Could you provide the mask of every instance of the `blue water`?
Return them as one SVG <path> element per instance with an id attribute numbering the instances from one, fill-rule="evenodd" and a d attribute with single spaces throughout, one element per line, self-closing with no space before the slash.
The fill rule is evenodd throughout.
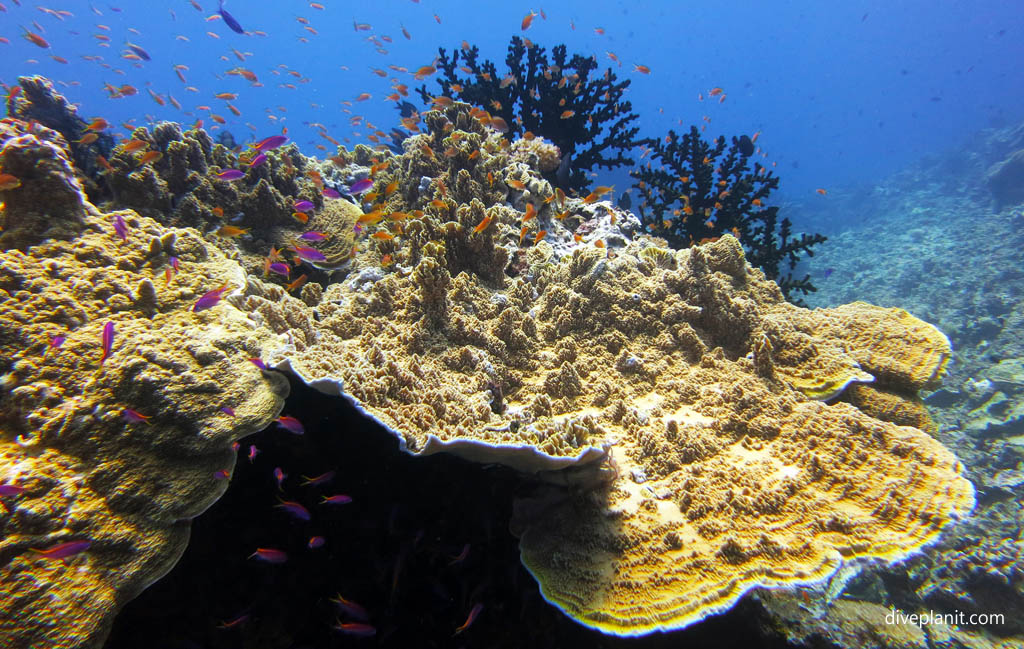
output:
<path id="1" fill-rule="evenodd" d="M 366 139 L 366 127 L 351 127 L 350 118 L 358 114 L 384 131 L 398 124 L 393 102 L 386 100 L 394 79 L 414 89 L 413 75 L 388 69 L 389 64 L 411 70 L 431 63 L 440 45 L 452 50 L 464 40 L 480 46 L 483 57 L 502 62 L 510 35 L 521 34 L 546 47 L 565 42 L 570 52 L 590 54 L 633 83 L 627 96 L 640 116 L 641 136 L 658 136 L 710 117 L 709 136 L 762 132 L 758 143 L 783 179 L 777 200 L 826 201 L 813 190 L 872 181 L 925 154 L 950 148 L 980 128 L 1012 122 L 1024 116 L 1024 84 L 1015 81 L 1012 66 L 1024 59 L 1024 14 L 1017 3 L 993 0 L 870 2 L 672 2 L 654 3 L 564 2 L 541 5 L 490 2 L 485 11 L 472 3 L 396 0 L 360 4 L 323 0 L 321 10 L 304 1 L 229 3 L 225 7 L 250 34 L 234 34 L 216 15 L 216 2 L 199 0 L 200 12 L 188 2 L 53 2 L 47 8 L 74 13 L 62 20 L 29 4 L 3 3 L 0 80 L 9 85 L 21 74 L 39 73 L 59 81 L 85 117 L 102 116 L 114 123 L 144 124 L 149 120 L 204 121 L 207 129 L 217 129 L 210 112 L 226 118 L 225 128 L 243 141 L 279 132 L 284 126 L 307 154 L 323 156 L 332 146 L 307 125 L 323 123 L 331 135 L 349 146 Z M 126 40 L 145 48 L 152 60 L 138 63 L 121 58 Z M 20 37 L 21 28 L 35 25 L 52 46 L 44 50 Z M 139 94 L 111 100 L 102 84 L 137 86 Z M 240 65 L 254 71 L 263 85 L 259 88 L 225 72 Z M 622 190 L 630 184 L 624 170 L 600 178 Z M 183 111 L 154 102 L 149 90 L 180 101 Z M 214 94 L 237 93 L 238 118 Z M 520 21 L 531 10 L 544 13 L 523 33 Z M 724 89 L 725 102 L 707 96 L 714 86 Z M 172 66 L 189 66 L 182 84 Z M 650 67 L 649 76 L 634 71 L 635 63 Z M 109 47 L 102 47 L 95 34 L 110 36 Z M 370 30 L 355 30 L 354 22 L 369 24 Z M 606 55 L 610 51 L 622 61 L 621 68 Z M 354 101 L 364 92 L 372 98 Z"/>

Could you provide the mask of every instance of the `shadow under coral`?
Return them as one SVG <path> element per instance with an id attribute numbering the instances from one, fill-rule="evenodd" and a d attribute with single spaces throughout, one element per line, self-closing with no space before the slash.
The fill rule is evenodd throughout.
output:
<path id="1" fill-rule="evenodd" d="M 507 529 L 515 496 L 527 494 L 534 485 L 508 468 L 476 465 L 446 454 L 417 459 L 399 451 L 396 439 L 341 399 L 324 396 L 295 381 L 283 414 L 299 417 L 307 431 L 299 437 L 275 426 L 241 441 L 232 484 L 223 498 L 193 522 L 190 546 L 174 570 L 125 607 L 116 620 L 105 649 L 145 646 L 155 649 L 209 649 L 366 646 L 467 647 L 732 647 L 763 646 L 766 641 L 758 632 L 757 606 L 745 600 L 731 611 L 680 632 L 629 639 L 606 636 L 576 624 L 542 600 L 535 582 L 520 564 L 517 541 Z M 342 615 L 330 599 L 339 594 L 365 608 L 377 634 L 371 638 L 355 637 L 331 628 Z M 278 548 L 288 553 L 288 561 L 279 565 L 248 558 L 258 548 Z M 279 507 L 278 497 L 303 504 L 311 513 L 311 521 L 298 520 Z M 302 487 L 302 476 L 317 476 L 331 470 L 337 473 L 329 484 Z M 472 625 L 457 637 L 453 635 L 477 602 L 484 607 Z M 321 504 L 322 496 L 341 493 L 353 497 L 346 505 Z M 314 534 L 325 537 L 325 546 L 311 550 L 307 544 Z M 279 492 L 274 467 L 281 467 L 287 476 Z M 252 463 L 247 458 L 251 443 L 261 450 Z"/>

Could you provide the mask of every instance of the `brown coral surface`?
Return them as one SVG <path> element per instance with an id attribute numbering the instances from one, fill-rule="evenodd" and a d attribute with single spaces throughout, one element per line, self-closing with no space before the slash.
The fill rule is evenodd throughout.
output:
<path id="1" fill-rule="evenodd" d="M 118 609 L 174 566 L 188 542 L 189 524 L 224 492 L 234 464 L 233 440 L 265 427 L 280 411 L 288 386 L 282 377 L 263 373 L 247 360 L 258 355 L 265 334 L 227 303 L 197 313 L 191 309 L 199 296 L 217 287 L 242 288 L 245 275 L 238 265 L 204 242 L 194 230 L 170 230 L 129 210 L 103 214 L 85 200 L 58 135 L 37 125 L 30 136 L 12 121 L 0 133 L 0 164 L 21 174 L 23 185 L 3 195 L 4 246 L 0 253 L 0 373 L 0 483 L 21 492 L 4 498 L 0 526 L 0 634 L 5 647 L 62 648 L 100 646 Z M 60 560 L 61 545 L 70 541 L 78 551 Z M 179 273 L 166 274 L 173 256 L 179 261 Z M 21 162 L 35 159 L 34 172 Z"/>

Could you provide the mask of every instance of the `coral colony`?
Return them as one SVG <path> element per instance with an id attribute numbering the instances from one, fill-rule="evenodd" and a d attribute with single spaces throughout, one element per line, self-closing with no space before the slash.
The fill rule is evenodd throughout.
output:
<path id="1" fill-rule="evenodd" d="M 747 165 L 751 141 L 705 143 L 695 132 L 648 145 L 665 170 L 638 172 L 642 220 L 604 200 L 606 186 L 584 193 L 584 169 L 627 164 L 634 117 L 613 74 L 596 75 L 593 60 L 512 40 L 507 61 L 512 81 L 469 48 L 441 58 L 443 102 L 423 91 L 432 108 L 411 118 L 401 153 L 358 146 L 317 161 L 275 135 L 231 151 L 200 129 L 159 123 L 118 144 L 82 136 L 93 128 L 43 78 L 26 78 L 0 129 L 0 171 L 15 178 L 4 183 L 0 261 L 7 317 L 0 320 L 4 380 L 0 496 L 6 509 L 36 513 L 5 518 L 2 584 L 13 584 L 0 623 L 16 646 L 72 647 L 71 638 L 101 644 L 119 607 L 172 569 L 188 541 L 188 523 L 225 493 L 236 465 L 262 464 L 258 447 L 237 440 L 270 426 L 282 443 L 301 444 L 318 435 L 300 413 L 282 413 L 289 377 L 334 398 L 343 395 L 393 435 L 410 455 L 448 454 L 561 478 L 518 502 L 511 522 L 526 566 L 548 602 L 583 625 L 621 636 L 677 629 L 731 608 L 748 590 L 822 584 L 845 563 L 898 560 L 922 548 L 974 506 L 974 492 L 955 456 L 932 437 L 917 392 L 936 385 L 950 356 L 949 342 L 936 328 L 902 311 L 860 303 L 810 312 L 787 302 L 777 283 L 778 265 L 823 240 L 816 236 L 791 239 L 787 220 L 775 236 L 776 209 L 762 204 L 778 178 Z M 339 471 L 309 476 L 270 457 L 271 510 L 297 526 L 358 507 Z M 255 541 L 240 558 L 253 568 L 281 570 L 332 542 L 312 529 L 291 547 Z M 337 633 L 372 637 L 374 612 L 338 596 Z M 467 599 L 451 630 L 469 636 L 489 608 Z M 221 625 L 224 630 L 253 623 L 242 610 Z M 572 173 L 560 184 L 558 168 L 569 155 Z M 812 290 L 805 279 L 788 282 L 792 290 Z M 826 405 L 856 387 L 856 398 Z M 459 82 L 457 63 L 472 71 Z"/>

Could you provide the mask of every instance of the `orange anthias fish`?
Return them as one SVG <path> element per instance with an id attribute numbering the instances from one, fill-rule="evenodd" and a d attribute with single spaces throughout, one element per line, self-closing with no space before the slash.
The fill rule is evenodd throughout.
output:
<path id="1" fill-rule="evenodd" d="M 492 215 L 486 215 L 478 225 L 474 228 L 473 233 L 480 233 L 484 231 L 488 227 L 492 220 Z"/>
<path id="2" fill-rule="evenodd" d="M 521 30 L 525 31 L 529 29 L 531 25 L 533 20 L 538 14 L 531 10 L 523 19 L 521 23 Z"/>
<path id="3" fill-rule="evenodd" d="M 537 211 L 532 203 L 527 203 L 526 210 L 525 214 L 522 220 L 524 224 L 528 221 L 537 216 Z"/>

